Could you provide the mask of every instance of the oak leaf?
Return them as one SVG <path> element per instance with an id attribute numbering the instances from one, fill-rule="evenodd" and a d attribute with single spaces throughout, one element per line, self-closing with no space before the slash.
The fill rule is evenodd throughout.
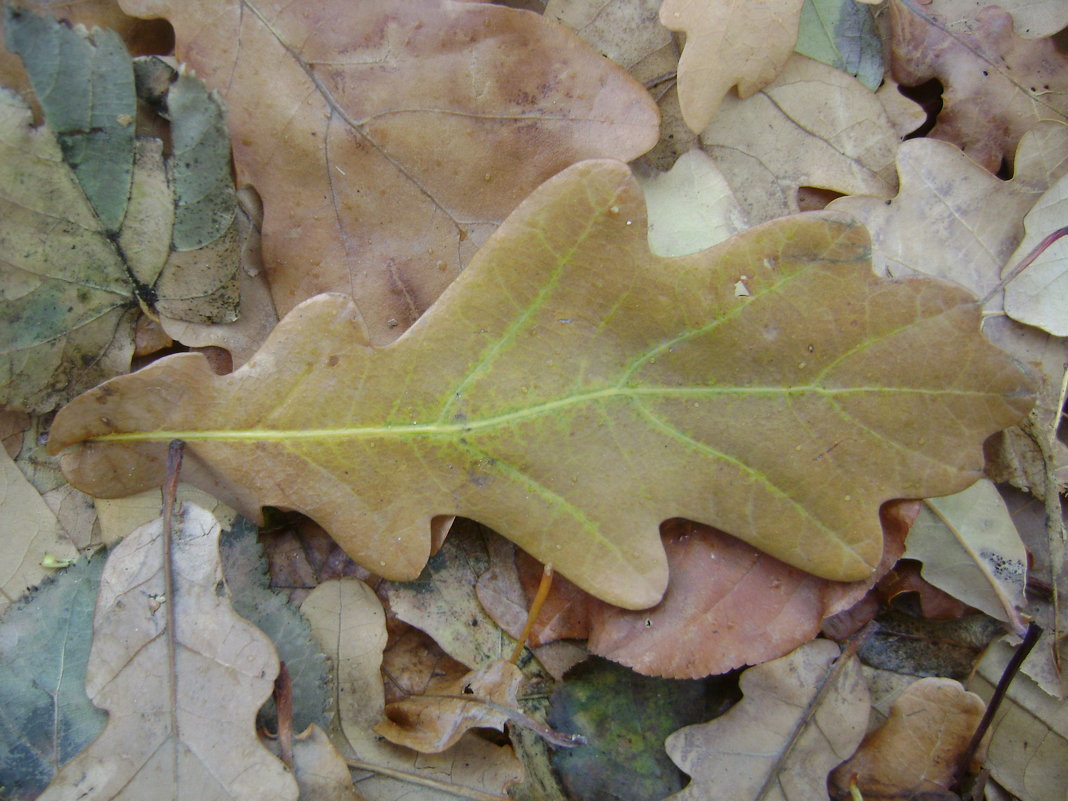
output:
<path id="1" fill-rule="evenodd" d="M 893 0 L 889 3 L 893 76 L 902 85 L 917 85 L 937 77 L 943 85 L 943 108 L 929 136 L 956 144 L 991 173 L 997 171 L 1003 159 L 1010 162 L 1020 137 L 1040 120 L 1068 121 L 1068 60 L 1052 38 L 1030 40 L 1017 37 L 1010 14 L 993 4 L 969 3 L 969 13 L 958 17 L 952 0 Z"/>
<path id="2" fill-rule="evenodd" d="M 660 9 L 660 20 L 669 30 L 686 33 L 686 42 L 678 67 L 679 96 L 685 121 L 693 132 L 700 132 L 709 124 L 721 102 L 733 86 L 737 88 L 738 96 L 744 99 L 760 90 L 776 77 L 791 55 L 797 38 L 802 0 L 769 0 L 755 4 L 736 0 L 665 0 Z"/>
<path id="3" fill-rule="evenodd" d="M 318 520 L 355 559 L 391 579 L 417 576 L 430 554 L 429 524 L 434 515 L 465 515 L 492 527 L 596 596 L 631 609 L 659 601 L 668 580 L 658 523 L 675 515 L 708 522 L 795 566 L 825 577 L 851 581 L 871 574 L 883 547 L 877 509 L 886 499 L 953 493 L 977 480 L 983 439 L 1018 419 L 1032 405 L 1025 376 L 977 333 L 980 308 L 964 291 L 936 281 L 881 282 L 868 269 L 866 233 L 860 227 L 819 216 L 780 219 L 694 256 L 665 259 L 649 254 L 641 192 L 625 164 L 593 160 L 573 167 L 546 183 L 510 218 L 443 298 L 401 341 L 378 349 L 368 344 L 350 300 L 332 294 L 312 299 L 283 319 L 259 354 L 231 376 L 215 376 L 199 354 L 180 354 L 100 386 L 57 414 L 48 445 L 54 453 L 77 444 L 62 462 L 71 483 L 96 495 L 122 495 L 159 481 L 167 442 L 178 437 L 188 443 L 185 475 L 254 515 L 262 504 L 295 508 Z"/>
<path id="4" fill-rule="evenodd" d="M 693 778 L 691 784 L 669 800 L 729 798 L 739 801 L 813 801 L 827 798 L 826 775 L 853 752 L 862 739 L 869 715 L 869 693 L 856 656 L 839 656 L 839 647 L 826 640 L 816 640 L 781 658 L 746 670 L 740 681 L 743 699 L 721 716 L 709 722 L 683 728 L 668 737 L 665 746 L 672 759 Z"/>
<path id="5" fill-rule="evenodd" d="M 431 0 L 373 3 L 309 0 L 278 5 L 257 0 L 124 0 L 127 13 L 168 19 L 175 28 L 176 56 L 227 99 L 238 182 L 252 184 L 264 199 L 263 252 L 278 313 L 282 314 L 319 291 L 351 293 L 374 343 L 392 341 L 435 300 L 497 224 L 538 184 L 576 160 L 593 157 L 634 158 L 655 145 L 658 127 L 656 107 L 642 87 L 564 28 L 535 14 L 493 4 Z"/>
<path id="6" fill-rule="evenodd" d="M 110 554 L 101 579 L 85 686 L 93 703 L 110 714 L 101 736 L 61 769 L 40 799 L 139 799 L 164 796 L 185 799 L 269 799 L 296 801 L 295 781 L 257 739 L 254 724 L 256 711 L 270 694 L 279 662 L 269 639 L 233 611 L 223 577 L 218 545 L 219 525 L 207 511 L 187 504 L 175 526 L 173 551 L 174 597 L 165 596 L 163 521 L 158 519 L 129 534 Z"/>

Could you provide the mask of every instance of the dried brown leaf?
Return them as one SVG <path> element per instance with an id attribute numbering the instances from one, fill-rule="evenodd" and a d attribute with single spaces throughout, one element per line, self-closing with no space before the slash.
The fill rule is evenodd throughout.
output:
<path id="1" fill-rule="evenodd" d="M 373 342 L 394 340 L 435 300 L 494 228 L 536 185 L 573 162 L 589 157 L 635 158 L 657 142 L 657 112 L 642 87 L 564 28 L 534 14 L 492 4 L 433 0 L 374 3 L 310 0 L 281 4 L 249 0 L 125 0 L 123 8 L 139 16 L 165 16 L 175 28 L 176 55 L 227 99 L 239 183 L 251 183 L 264 202 L 263 248 L 275 303 L 280 315 L 319 291 L 351 293 Z"/>

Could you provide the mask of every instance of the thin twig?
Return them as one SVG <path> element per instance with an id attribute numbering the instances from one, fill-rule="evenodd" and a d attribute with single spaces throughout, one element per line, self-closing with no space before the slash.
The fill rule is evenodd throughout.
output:
<path id="1" fill-rule="evenodd" d="M 538 616 L 548 595 L 552 583 L 553 573 L 553 567 L 551 563 L 544 564 L 543 573 L 536 594 L 531 604 L 524 627 L 511 656 L 510 661 L 513 665 L 517 665 L 520 657 Z"/>
<path id="2" fill-rule="evenodd" d="M 166 467 L 166 477 L 163 489 L 162 524 L 163 544 L 163 565 L 167 634 L 166 638 L 170 678 L 169 693 L 169 703 L 171 746 L 173 776 L 178 776 L 179 731 L 177 713 L 178 704 L 177 637 L 177 603 L 173 562 L 173 520 L 177 490 L 181 469 L 184 443 L 180 440 L 174 440 L 169 443 Z"/>
<path id="3" fill-rule="evenodd" d="M 478 801 L 514 801 L 509 797 L 484 792 L 473 788 L 441 781 L 420 775 L 346 757 L 346 762 L 350 768 L 382 775 L 402 781 L 427 787 Z"/>

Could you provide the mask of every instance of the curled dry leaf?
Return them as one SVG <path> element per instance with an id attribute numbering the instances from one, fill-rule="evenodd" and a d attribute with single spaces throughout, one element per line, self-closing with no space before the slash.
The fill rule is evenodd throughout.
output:
<path id="1" fill-rule="evenodd" d="M 679 767 L 693 777 L 690 784 L 669 801 L 728 798 L 734 801 L 812 801 L 826 798 L 827 773 L 853 753 L 864 734 L 869 712 L 869 693 L 855 656 L 840 657 L 838 647 L 828 640 L 815 640 L 787 656 L 746 670 L 740 680 L 743 699 L 721 716 L 709 722 L 683 728 L 666 738 L 666 750 Z"/>
<path id="2" fill-rule="evenodd" d="M 493 728 L 503 731 L 505 723 L 516 717 L 525 717 L 519 709 L 518 691 L 524 680 L 522 671 L 507 660 L 497 659 L 447 685 L 435 688 L 432 693 L 417 695 L 385 706 L 386 719 L 375 726 L 374 730 L 392 742 L 426 753 L 438 753 L 451 747 L 469 730 L 476 727 Z"/>
<path id="3" fill-rule="evenodd" d="M 750 222 L 756 224 L 798 211 L 796 195 L 799 187 L 816 187 L 846 194 L 892 195 L 896 186 L 893 165 L 900 140 L 879 98 L 854 78 L 827 65 L 795 54 L 772 83 L 748 99 L 725 98 L 715 118 L 701 133 L 701 144 L 724 174 Z"/>
<path id="4" fill-rule="evenodd" d="M 218 547 L 219 526 L 209 512 L 190 504 L 176 517 L 173 548 L 174 598 L 165 597 L 163 521 L 159 519 L 132 532 L 111 552 L 101 580 L 85 687 L 92 702 L 110 714 L 102 735 L 60 770 L 40 800 L 61 801 L 74 797 L 100 800 L 169 797 L 191 801 L 296 801 L 298 788 L 286 769 L 259 743 L 254 726 L 256 712 L 270 694 L 279 663 L 269 638 L 233 611 L 222 573 Z"/>
<path id="5" fill-rule="evenodd" d="M 373 343 L 393 341 L 432 303 L 501 220 L 542 181 L 577 160 L 593 157 L 634 158 L 655 145 L 658 113 L 644 89 L 565 28 L 532 13 L 492 4 L 430 0 L 370 3 L 311 0 L 281 4 L 247 0 L 123 0 L 127 13 L 168 19 L 175 28 L 176 56 L 227 99 L 239 183 L 251 183 L 264 201 L 263 254 L 278 312 L 283 315 L 304 299 L 326 290 L 352 294 Z"/>
<path id="6" fill-rule="evenodd" d="M 854 776 L 865 801 L 904 801 L 917 798 L 950 799 L 957 779 L 956 769 L 985 710 L 985 704 L 977 695 L 966 691 L 958 682 L 948 679 L 932 677 L 915 681 L 894 701 L 887 721 L 878 729 L 866 736 L 855 754 L 832 772 L 829 782 L 833 798 L 845 801 L 851 798 L 850 781 Z"/>
<path id="7" fill-rule="evenodd" d="M 1051 39 L 1024 40 L 1014 33 L 1012 16 L 994 4 L 969 3 L 965 15 L 957 15 L 961 4 L 948 0 L 889 0 L 893 76 L 902 85 L 917 85 L 936 77 L 943 85 L 943 107 L 930 136 L 954 143 L 991 173 L 997 171 L 1003 159 L 1010 161 L 1021 136 L 1041 120 L 1068 121 L 1068 58 Z"/>
<path id="8" fill-rule="evenodd" d="M 391 801 L 409 797 L 413 786 L 419 786 L 420 799 L 431 801 L 455 801 L 455 796 L 470 797 L 470 790 L 501 795 L 522 776 L 522 768 L 509 746 L 497 746 L 478 737 L 465 737 L 446 753 L 422 755 L 388 742 L 374 733 L 373 727 L 383 720 L 385 701 L 380 669 L 386 638 L 384 610 L 373 590 L 355 578 L 324 581 L 306 598 L 301 608 L 312 623 L 313 631 L 324 652 L 334 661 L 338 723 L 345 740 L 345 755 L 359 761 L 364 772 L 374 765 L 385 770 L 380 774 L 362 772 L 359 782 L 360 793 L 370 801 Z M 415 777 L 415 784 L 407 782 L 404 773 Z"/>
<path id="9" fill-rule="evenodd" d="M 792 54 L 797 37 L 802 0 L 771 0 L 753 4 L 740 0 L 665 0 L 660 9 L 660 20 L 667 29 L 686 33 L 686 42 L 678 68 L 679 97 L 686 123 L 695 133 L 704 130 L 714 116 L 722 100 L 733 87 L 737 87 L 739 97 L 746 98 L 763 88 L 775 78 Z"/>
<path id="10" fill-rule="evenodd" d="M 440 301 L 400 341 L 383 348 L 370 347 L 350 300 L 334 294 L 310 299 L 281 322 L 258 355 L 231 376 L 214 376 L 200 355 L 179 354 L 97 388 L 57 414 L 47 445 L 54 453 L 75 445 L 63 458 L 64 472 L 75 486 L 103 496 L 129 493 L 159 479 L 167 443 L 177 437 L 187 442 L 187 478 L 211 487 L 252 515 L 264 504 L 299 509 L 323 524 L 356 560 L 390 579 L 417 577 L 430 553 L 430 522 L 435 515 L 464 515 L 489 525 L 594 595 L 630 609 L 657 603 L 667 585 L 667 564 L 659 538 L 659 522 L 676 515 L 710 523 L 799 568 L 839 581 L 865 579 L 880 561 L 883 537 L 877 509 L 885 500 L 956 492 L 978 479 L 984 438 L 1019 419 L 1031 406 L 1027 378 L 977 332 L 981 309 L 957 287 L 930 280 L 883 282 L 870 273 L 864 229 L 819 215 L 780 219 L 692 256 L 666 259 L 649 254 L 641 191 L 625 164 L 590 160 L 562 172 L 523 203 Z"/>

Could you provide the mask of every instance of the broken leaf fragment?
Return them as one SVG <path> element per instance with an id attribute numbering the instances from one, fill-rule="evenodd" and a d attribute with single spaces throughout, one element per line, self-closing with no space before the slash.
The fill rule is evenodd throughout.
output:
<path id="1" fill-rule="evenodd" d="M 167 442 L 177 437 L 187 442 L 186 476 L 252 515 L 264 504 L 301 510 L 321 523 L 355 559 L 386 578 L 413 579 L 428 560 L 432 517 L 461 514 L 490 526 L 591 593 L 628 609 L 656 604 L 668 581 L 658 524 L 673 516 L 710 523 L 801 569 L 838 580 L 864 579 L 878 563 L 883 546 L 878 506 L 895 497 L 922 497 L 958 491 L 979 478 L 984 438 L 1019 419 L 1031 406 L 1028 379 L 978 333 L 980 307 L 961 289 L 930 279 L 885 282 L 871 272 L 864 229 L 819 214 L 780 219 L 689 257 L 662 258 L 649 254 L 641 189 L 624 163 L 588 160 L 549 180 L 511 216 L 435 306 L 401 339 L 385 348 L 370 346 L 350 300 L 333 294 L 310 299 L 284 318 L 259 353 L 230 376 L 215 376 L 199 354 L 179 354 L 94 389 L 56 415 L 49 442 L 73 484 L 95 495 L 122 495 L 159 481 Z M 750 296 L 738 298 L 734 285 L 744 275 Z"/>
<path id="2" fill-rule="evenodd" d="M 188 503 L 175 521 L 173 550 L 174 598 L 165 593 L 163 520 L 158 519 L 130 533 L 110 554 L 100 583 L 85 685 L 92 703 L 110 713 L 102 734 L 58 772 L 40 800 L 53 801 L 75 797 L 95 801 L 171 797 L 185 801 L 296 801 L 297 786 L 286 770 L 258 741 L 254 725 L 256 711 L 270 694 L 279 663 L 269 638 L 234 612 L 222 573 L 218 542 L 220 527 L 209 512 Z"/>
<path id="3" fill-rule="evenodd" d="M 219 322 L 235 318 L 239 242 L 234 224 L 235 206 L 229 171 L 229 146 L 220 106 L 190 75 L 176 75 L 167 92 L 167 103 L 181 111 L 172 115 L 171 135 L 175 147 L 192 138 L 199 143 L 165 160 L 162 141 L 149 137 L 135 138 L 136 99 L 133 64 L 116 37 L 95 29 L 92 33 L 8 7 L 5 13 L 6 42 L 21 54 L 43 105 L 46 125 L 34 129 L 29 107 L 15 93 L 0 89 L 0 308 L 0 403 L 32 411 L 48 411 L 86 388 L 128 369 L 133 346 L 131 328 L 138 307 L 186 320 Z M 205 204 L 212 206 L 211 214 L 196 213 Z"/>

